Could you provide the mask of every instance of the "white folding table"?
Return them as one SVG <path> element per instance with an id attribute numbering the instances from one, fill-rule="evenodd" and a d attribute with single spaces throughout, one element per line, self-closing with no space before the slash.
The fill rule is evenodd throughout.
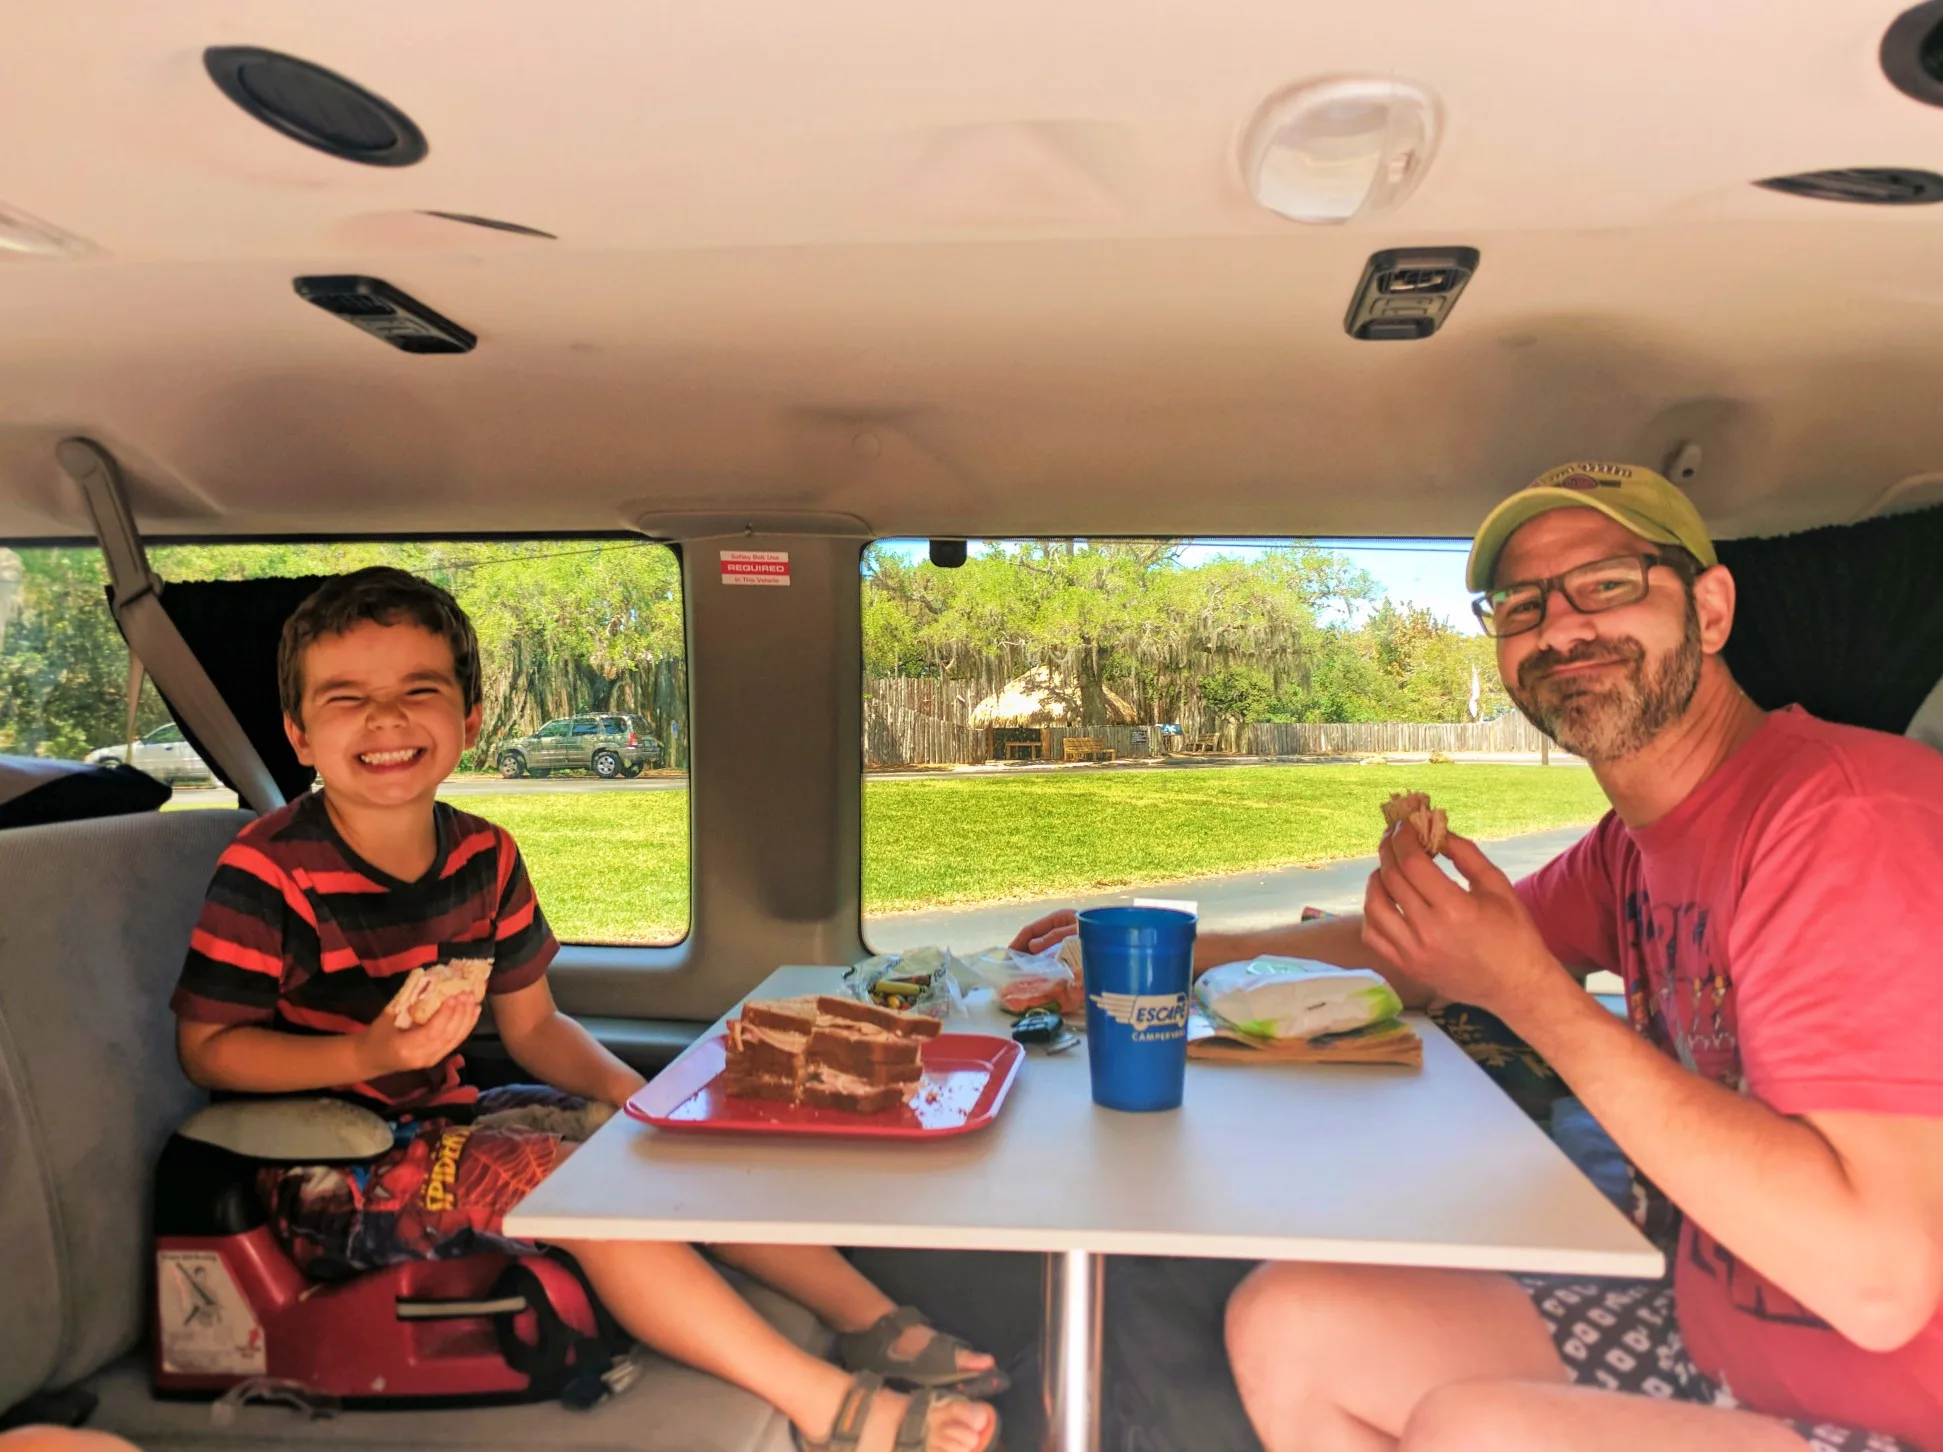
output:
<path id="1" fill-rule="evenodd" d="M 506 1218 L 509 1233 L 540 1240 L 627 1239 L 1044 1252 L 1049 1256 L 1047 1370 L 1049 1446 L 1063 1452 L 1095 1452 L 1104 1255 L 1125 1254 L 1311 1261 L 1647 1277 L 1662 1274 L 1662 1256 L 1444 1034 L 1418 1016 L 1425 1052 L 1421 1071 L 1382 1066 L 1189 1063 L 1185 1106 L 1177 1113 L 1123 1114 L 1092 1105 L 1084 1046 L 1054 1057 L 1032 1052 L 996 1124 L 981 1133 L 930 1143 L 713 1136 L 660 1132 L 618 1115 Z M 749 996 L 759 999 L 840 990 L 841 969 L 781 968 Z M 1003 1017 L 991 1008 L 949 1026 L 957 1031 L 1005 1033 Z"/>

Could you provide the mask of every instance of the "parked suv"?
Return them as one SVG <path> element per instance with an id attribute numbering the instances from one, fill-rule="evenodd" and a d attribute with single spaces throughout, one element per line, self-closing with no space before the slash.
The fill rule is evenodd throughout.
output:
<path id="1" fill-rule="evenodd" d="M 597 714 L 564 718 L 548 722 L 533 735 L 510 741 L 501 747 L 497 759 L 500 774 L 508 779 L 528 775 L 541 777 L 560 770 L 590 770 L 601 778 L 632 777 L 663 764 L 664 748 L 649 732 L 645 719 L 637 715 Z"/>
<path id="2" fill-rule="evenodd" d="M 87 754 L 86 761 L 95 764 L 126 761 L 137 769 L 165 783 L 211 783 L 214 779 L 213 774 L 194 748 L 186 740 L 180 728 L 172 722 L 153 730 L 130 745 L 125 743 L 101 747 Z"/>

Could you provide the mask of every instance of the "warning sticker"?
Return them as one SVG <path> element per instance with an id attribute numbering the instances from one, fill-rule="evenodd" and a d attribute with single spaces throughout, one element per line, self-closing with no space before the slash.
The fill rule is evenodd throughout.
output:
<path id="1" fill-rule="evenodd" d="M 160 1251 L 157 1256 L 162 1368 L 165 1372 L 194 1375 L 261 1375 L 267 1370 L 265 1341 L 261 1326 L 219 1253 L 197 1251 Z"/>
<path id="2" fill-rule="evenodd" d="M 748 551 L 724 551 L 720 553 L 722 584 L 727 585 L 756 586 L 788 586 L 790 582 L 790 558 L 788 552 Z"/>

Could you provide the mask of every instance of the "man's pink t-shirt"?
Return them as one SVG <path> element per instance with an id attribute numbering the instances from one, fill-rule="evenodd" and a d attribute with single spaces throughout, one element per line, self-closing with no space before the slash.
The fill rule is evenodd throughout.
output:
<path id="1" fill-rule="evenodd" d="M 1581 843 L 1517 886 L 1553 953 L 1568 965 L 1619 972 L 1635 1028 L 1688 1068 L 1790 1116 L 1832 1111 L 1943 1117 L 1943 754 L 1904 738 L 1827 723 L 1794 708 L 1771 715 L 1756 734 L 1665 818 L 1635 830 L 1610 813 Z M 1943 1312 L 1902 1349 L 1884 1355 L 1859 1349 L 1689 1219 L 1681 1234 L 1675 1277 L 1679 1322 L 1698 1366 L 1751 1408 L 1780 1416 L 1840 1422 L 1943 1449 Z"/>

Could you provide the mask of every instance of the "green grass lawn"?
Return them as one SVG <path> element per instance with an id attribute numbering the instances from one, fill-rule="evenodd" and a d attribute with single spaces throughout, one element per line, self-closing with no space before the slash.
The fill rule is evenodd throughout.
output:
<path id="1" fill-rule="evenodd" d="M 1459 832 L 1484 839 L 1594 822 L 1606 806 L 1592 773 L 1581 768 L 1464 764 L 1452 766 L 1251 767 L 873 782 L 865 784 L 865 912 L 871 915 L 959 904 L 1012 900 L 1357 857 L 1372 852 L 1381 829 L 1380 804 L 1393 791 L 1428 789 Z M 505 825 L 519 840 L 548 916 L 563 939 L 625 942 L 671 941 L 685 932 L 688 900 L 687 793 L 491 794 L 457 799 L 454 805 Z"/>
<path id="2" fill-rule="evenodd" d="M 1381 804 L 1394 791 L 1426 790 L 1448 814 L 1453 830 L 1476 838 L 1500 837 L 1596 821 L 1608 805 L 1591 773 L 1581 768 L 1467 764 L 1438 766 L 1266 766 L 868 784 L 865 799 L 865 913 L 912 911 L 931 906 L 1029 898 L 1358 857 L 1374 852 L 1382 829 Z"/>
<path id="3" fill-rule="evenodd" d="M 544 793 L 464 796 L 451 801 L 459 810 L 494 821 L 512 833 L 529 868 L 542 908 L 562 940 L 628 943 L 667 943 L 686 935 L 689 913 L 689 831 L 687 790 L 647 792 Z"/>

